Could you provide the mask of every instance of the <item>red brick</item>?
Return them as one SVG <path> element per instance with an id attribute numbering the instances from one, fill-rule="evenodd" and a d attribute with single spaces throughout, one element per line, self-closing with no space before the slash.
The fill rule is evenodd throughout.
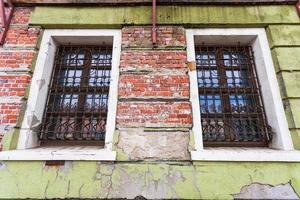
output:
<path id="1" fill-rule="evenodd" d="M 120 127 L 192 127 L 192 115 L 191 106 L 189 102 L 118 102 L 117 121 L 117 126 Z"/>
<path id="2" fill-rule="evenodd" d="M 0 103 L 0 124 L 15 124 L 17 121 L 18 115 L 19 117 L 20 109 L 22 104 L 20 103 Z"/>
<path id="3" fill-rule="evenodd" d="M 121 56 L 120 67 L 121 71 L 125 71 L 129 69 L 136 68 L 153 68 L 158 69 L 165 68 L 186 68 L 186 66 L 187 56 L 185 51 L 138 51 L 132 50 L 130 51 L 123 51 L 121 52 Z"/>
<path id="4" fill-rule="evenodd" d="M 15 28 L 10 28 L 7 33 L 5 41 L 6 46 L 7 45 L 26 45 L 35 46 L 37 42 L 40 30 L 39 28 L 18 27 L 17 27 Z"/>
<path id="5" fill-rule="evenodd" d="M 33 57 L 34 59 L 35 53 L 36 52 L 28 51 L 11 51 L 13 52 L 8 51 L 4 52 L 5 51 L 0 51 L 0 68 L 2 67 L 6 68 L 10 67 L 11 68 L 31 68 Z"/>
<path id="6" fill-rule="evenodd" d="M 169 97 L 182 98 L 189 98 L 189 79 L 188 75 L 151 75 L 129 74 L 124 74 L 120 76 L 119 85 L 119 97 L 150 97 L 154 98 L 160 97 L 164 97 L 171 98 Z"/>
<path id="7" fill-rule="evenodd" d="M 151 48 L 152 46 L 152 38 L 151 33 L 152 27 L 138 27 L 132 26 L 130 27 L 124 27 L 122 30 L 122 47 L 125 48 Z M 173 26 L 159 26 L 157 29 L 157 47 L 163 48 L 170 47 L 183 47 L 186 45 L 185 32 L 184 28 L 183 27 Z"/>
<path id="8" fill-rule="evenodd" d="M 33 9 L 32 8 L 28 8 L 20 7 L 19 8 L 15 8 L 14 11 L 13 17 L 11 21 L 11 24 L 22 24 L 27 25 L 31 14 Z"/>
<path id="9" fill-rule="evenodd" d="M 17 75 L 15 76 L 0 76 L 0 96 L 20 96 L 20 97 L 24 96 L 26 88 L 30 82 L 31 78 L 31 76 L 27 75 Z M 19 84 L 16 84 L 17 83 Z"/>

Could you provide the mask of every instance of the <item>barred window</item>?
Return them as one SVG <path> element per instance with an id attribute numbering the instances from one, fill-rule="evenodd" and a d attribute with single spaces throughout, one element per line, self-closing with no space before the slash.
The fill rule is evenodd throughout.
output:
<path id="1" fill-rule="evenodd" d="M 60 46 L 57 50 L 55 58 L 54 68 L 51 81 L 46 107 L 40 132 L 40 137 L 42 142 L 53 141 L 56 143 L 59 141 L 67 142 L 74 141 L 103 142 L 105 139 L 105 134 L 107 118 L 108 103 L 108 99 L 111 74 L 112 50 L 112 46 Z"/>
<path id="2" fill-rule="evenodd" d="M 267 123 L 266 117 L 261 97 L 259 83 L 256 74 L 253 52 L 250 46 L 195 46 L 198 87 L 202 128 L 203 140 L 204 146 L 244 146 L 251 147 L 266 146 L 271 138 L 271 130 Z"/>

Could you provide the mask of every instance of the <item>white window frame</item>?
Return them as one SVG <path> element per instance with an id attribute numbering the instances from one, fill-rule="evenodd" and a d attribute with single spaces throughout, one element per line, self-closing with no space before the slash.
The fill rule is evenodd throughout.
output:
<path id="1" fill-rule="evenodd" d="M 32 79 L 27 105 L 23 121 L 21 127 L 17 146 L 17 150 L 0 152 L 0 160 L 116 160 L 116 152 L 112 150 L 113 140 L 113 136 L 115 129 L 118 92 L 119 67 L 121 47 L 121 30 L 109 29 L 50 29 L 44 31 L 39 53 L 37 59 L 34 72 Z M 86 147 L 63 147 L 65 146 L 47 148 L 40 146 L 40 141 L 34 128 L 38 126 L 41 122 L 46 105 L 47 95 L 51 77 L 51 73 L 54 67 L 54 60 L 57 47 L 60 44 L 70 44 L 89 45 L 102 44 L 108 40 L 113 45 L 112 54 L 112 64 L 108 103 L 107 123 L 106 127 L 105 142 L 104 148 Z"/>
<path id="2" fill-rule="evenodd" d="M 280 94 L 270 50 L 266 33 L 264 28 L 205 28 L 201 29 L 186 29 L 187 49 L 187 56 L 188 62 L 195 62 L 195 42 L 203 42 L 215 45 L 220 44 L 237 44 L 237 42 L 251 45 L 254 52 L 255 61 L 258 78 L 261 85 L 261 91 L 268 123 L 276 134 L 274 136 L 268 148 L 231 148 L 227 147 L 221 148 L 203 148 L 201 120 L 200 108 L 198 92 L 197 76 L 196 71 L 189 71 L 190 83 L 190 100 L 192 105 L 193 117 L 193 125 L 192 134 L 194 134 L 195 150 L 191 152 L 192 160 L 204 160 L 227 161 L 300 161 L 300 153 L 294 149 Z"/>

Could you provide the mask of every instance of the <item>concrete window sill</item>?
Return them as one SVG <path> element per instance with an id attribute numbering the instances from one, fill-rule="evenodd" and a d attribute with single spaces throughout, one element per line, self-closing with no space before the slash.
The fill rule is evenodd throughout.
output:
<path id="1" fill-rule="evenodd" d="M 242 148 L 205 148 L 204 150 L 192 151 L 191 154 L 191 159 L 195 161 L 235 161 L 239 162 L 240 161 L 245 161 L 268 162 L 300 162 L 300 151 L 294 150 L 279 150 L 267 148 Z"/>
<path id="2" fill-rule="evenodd" d="M 27 160 L 82 160 L 89 160 L 108 161 L 112 161 L 116 160 L 116 152 L 105 149 L 101 149 L 95 146 L 84 147 L 74 146 L 76 147 L 64 146 L 58 147 L 39 147 L 30 149 L 20 150 L 16 150 L 6 151 L 0 152 L 0 160 L 20 160 L 18 161 Z"/>

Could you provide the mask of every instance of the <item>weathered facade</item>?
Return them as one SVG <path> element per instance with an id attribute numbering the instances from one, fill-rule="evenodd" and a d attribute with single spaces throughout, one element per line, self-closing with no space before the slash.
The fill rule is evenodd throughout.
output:
<path id="1" fill-rule="evenodd" d="M 158 2 L 156 13 L 157 23 L 157 42 L 153 45 L 151 16 L 152 12 L 151 1 L 130 2 L 92 1 L 27 1 L 19 0 L 14 2 L 13 16 L 3 45 L 0 49 L 0 133 L 1 137 L 0 168 L 0 199 L 45 199 L 64 198 L 101 199 L 125 198 L 132 199 L 139 197 L 150 199 L 232 199 L 237 198 L 300 199 L 300 18 L 296 9 L 296 1 L 214 1 Z M 261 98 L 265 107 L 267 120 L 273 131 L 273 138 L 266 147 L 233 146 L 206 147 L 202 137 L 197 83 L 194 46 L 205 43 L 216 45 L 250 45 L 253 49 L 259 85 L 262 92 Z M 61 142 L 57 145 L 41 144 L 38 134 L 51 84 L 51 73 L 53 69 L 56 51 L 60 45 L 104 45 L 112 45 L 112 67 L 105 141 L 104 146 L 87 145 L 79 142 L 71 146 Z"/>

